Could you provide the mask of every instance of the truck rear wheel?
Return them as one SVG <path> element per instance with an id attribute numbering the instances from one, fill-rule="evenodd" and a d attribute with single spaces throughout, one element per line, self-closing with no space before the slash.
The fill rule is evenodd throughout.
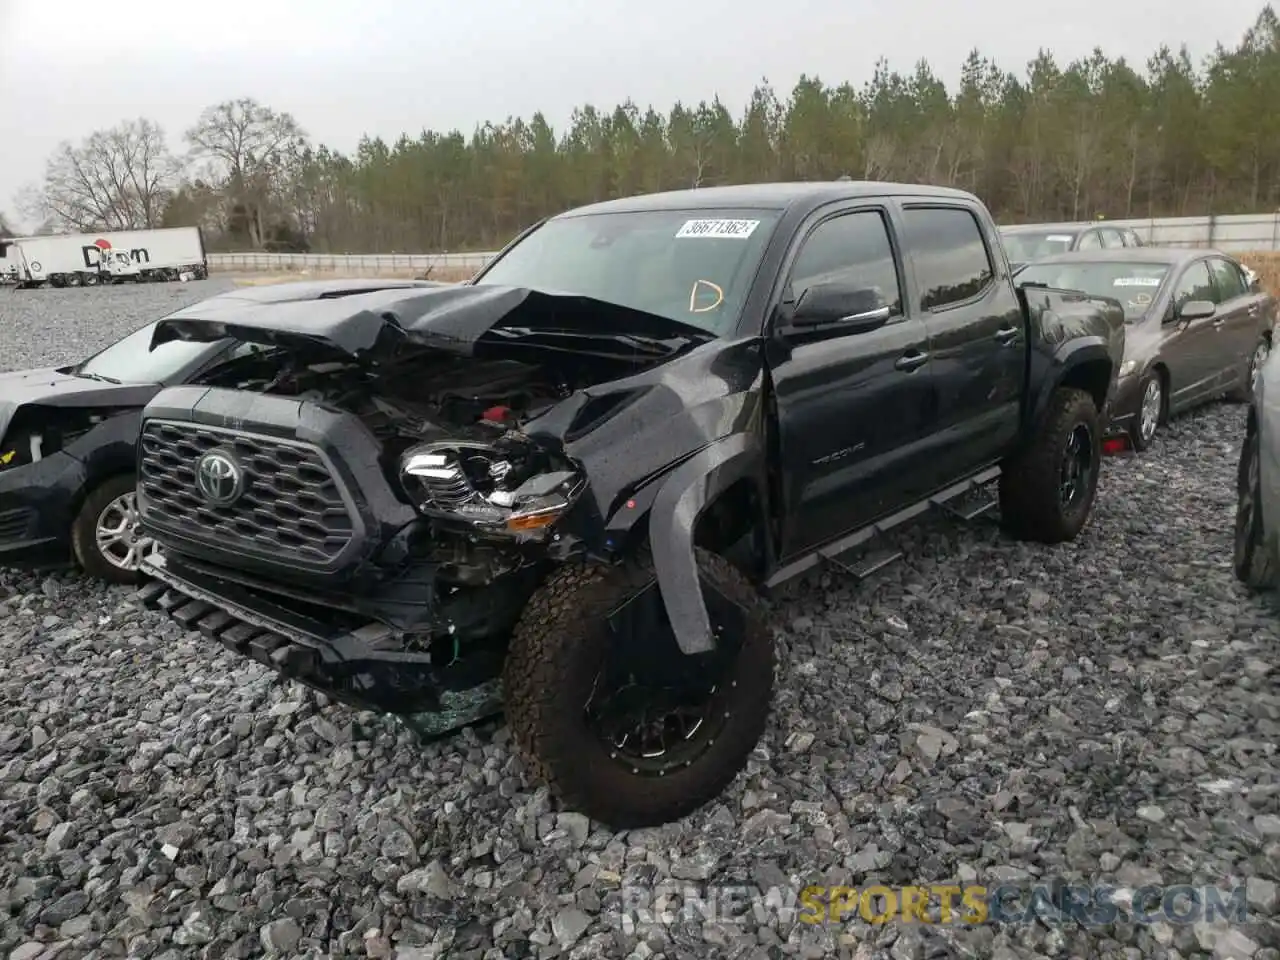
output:
<path id="1" fill-rule="evenodd" d="M 999 487 L 1002 519 L 1007 530 L 1021 539 L 1049 543 L 1057 543 L 1074 539 L 1088 520 L 1095 498 L 1101 463 L 1101 435 L 1098 411 L 1092 397 L 1084 390 L 1060 387 L 1051 398 L 1048 410 L 1038 432 L 1029 445 L 1003 466 Z"/>
<path id="2" fill-rule="evenodd" d="M 700 548 L 696 555 L 701 575 L 741 616 L 711 617 L 720 630 L 716 653 L 690 656 L 680 652 L 662 609 L 647 552 L 621 565 L 572 566 L 558 571 L 533 595 L 515 630 L 504 666 L 505 713 L 520 751 L 529 767 L 568 806 L 618 830 L 651 826 L 683 818 L 721 793 L 744 766 L 765 728 L 773 692 L 774 648 L 763 603 L 744 575 L 722 558 Z"/>

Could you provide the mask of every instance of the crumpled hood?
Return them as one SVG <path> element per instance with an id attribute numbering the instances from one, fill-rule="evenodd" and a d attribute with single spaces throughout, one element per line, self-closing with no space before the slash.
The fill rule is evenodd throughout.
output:
<path id="1" fill-rule="evenodd" d="M 478 284 L 418 289 L 396 289 L 317 300 L 260 303 L 228 297 L 190 306 L 158 322 L 152 346 L 174 339 L 212 341 L 226 337 L 278 345 L 307 344 L 332 348 L 357 358 L 387 357 L 403 344 L 426 346 L 471 356 L 481 348 L 517 343 L 522 351 L 589 352 L 605 349 L 610 356 L 653 353 L 654 345 L 626 341 L 627 336 L 665 341 L 670 351 L 714 339 L 712 335 L 692 325 L 593 298 L 514 287 Z"/>

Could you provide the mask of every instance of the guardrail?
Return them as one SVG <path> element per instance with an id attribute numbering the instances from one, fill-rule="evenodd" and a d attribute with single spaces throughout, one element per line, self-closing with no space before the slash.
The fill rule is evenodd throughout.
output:
<path id="1" fill-rule="evenodd" d="M 207 258 L 210 269 L 224 271 L 242 270 L 251 272 L 338 271 L 378 273 L 383 272 L 442 270 L 479 270 L 496 256 L 496 252 L 436 254 L 292 254 L 251 252 L 237 253 L 209 254 Z"/>
<path id="2" fill-rule="evenodd" d="M 1130 219 L 1101 221 L 1107 224 L 1132 228 L 1148 245 L 1183 247 L 1212 247 L 1229 252 L 1270 251 L 1280 249 L 1280 212 L 1273 214 L 1256 214 L 1178 218 Z"/>

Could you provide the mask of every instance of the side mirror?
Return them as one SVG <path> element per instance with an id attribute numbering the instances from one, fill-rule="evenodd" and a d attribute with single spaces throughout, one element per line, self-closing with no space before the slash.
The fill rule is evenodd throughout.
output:
<path id="1" fill-rule="evenodd" d="M 794 328 L 803 328 L 838 324 L 842 330 L 850 333 L 870 331 L 883 325 L 892 316 L 892 309 L 878 290 L 842 282 L 817 283 L 807 288 L 795 304 L 788 325 Z"/>
<path id="2" fill-rule="evenodd" d="M 1178 321 L 1191 321 L 1210 318 L 1216 314 L 1216 305 L 1210 301 L 1204 300 L 1191 300 L 1184 302 L 1178 309 L 1176 313 Z"/>

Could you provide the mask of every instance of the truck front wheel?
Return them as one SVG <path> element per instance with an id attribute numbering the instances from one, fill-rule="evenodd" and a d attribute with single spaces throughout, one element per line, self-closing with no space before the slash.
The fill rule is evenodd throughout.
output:
<path id="1" fill-rule="evenodd" d="M 531 598 L 513 635 L 504 670 L 505 712 L 518 748 L 529 767 L 567 806 L 617 830 L 653 826 L 683 818 L 721 793 L 745 765 L 766 725 L 774 685 L 774 647 L 763 602 L 744 575 L 722 558 L 699 548 L 697 558 L 701 575 L 728 606 L 711 612 L 713 628 L 718 628 L 716 652 L 686 656 L 676 645 L 655 583 L 651 557 L 646 552 L 622 564 L 566 567 L 554 574 Z"/>
<path id="2" fill-rule="evenodd" d="M 1092 397 L 1083 390 L 1063 387 L 1056 390 L 1037 434 L 1023 450 L 1004 464 L 1000 480 L 1000 509 L 1005 528 L 1021 539 L 1053 544 L 1074 539 L 1088 520 L 1095 498 L 1101 463 L 1101 435 L 1098 411 Z"/>

